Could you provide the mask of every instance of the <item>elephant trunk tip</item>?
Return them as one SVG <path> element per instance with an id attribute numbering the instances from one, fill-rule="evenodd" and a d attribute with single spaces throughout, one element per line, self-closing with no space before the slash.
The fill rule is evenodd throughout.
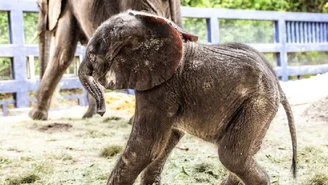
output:
<path id="1" fill-rule="evenodd" d="M 98 114 L 102 117 L 105 113 L 107 111 L 103 110 L 97 110 L 97 114 Z"/>

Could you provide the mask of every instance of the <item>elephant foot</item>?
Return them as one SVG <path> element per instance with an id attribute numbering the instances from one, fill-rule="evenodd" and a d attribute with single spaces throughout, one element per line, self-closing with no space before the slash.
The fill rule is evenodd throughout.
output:
<path id="1" fill-rule="evenodd" d="M 96 115 L 96 110 L 88 109 L 86 113 L 84 114 L 82 118 L 84 119 L 85 118 L 91 118 L 95 113 Z"/>
<path id="2" fill-rule="evenodd" d="M 43 110 L 39 110 L 35 108 L 34 108 L 28 113 L 30 114 L 28 114 L 31 119 L 36 120 L 47 120 L 48 118 L 48 112 Z"/>
<path id="3" fill-rule="evenodd" d="M 134 121 L 134 116 L 133 116 L 129 119 L 128 124 L 131 125 L 132 125 Z"/>

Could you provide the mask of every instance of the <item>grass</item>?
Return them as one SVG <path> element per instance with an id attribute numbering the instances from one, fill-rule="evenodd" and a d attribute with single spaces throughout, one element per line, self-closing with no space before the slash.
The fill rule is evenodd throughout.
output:
<path id="1" fill-rule="evenodd" d="M 328 185 L 328 175 L 323 173 L 317 173 L 313 175 L 304 185 Z"/>
<path id="2" fill-rule="evenodd" d="M 8 181 L 8 185 L 15 185 L 26 184 L 30 184 L 36 182 L 36 181 L 41 179 L 40 178 L 38 175 L 34 174 L 25 174 L 21 176 L 17 176 L 6 179 Z"/>
<path id="3" fill-rule="evenodd" d="M 123 147 L 119 145 L 112 145 L 104 147 L 101 151 L 100 156 L 105 157 L 113 157 L 122 152 L 123 151 Z"/>
<path id="4" fill-rule="evenodd" d="M 105 183 L 126 143 L 128 137 L 131 131 L 131 127 L 128 123 L 130 116 L 123 116 L 118 113 L 81 120 L 79 113 L 83 112 L 79 110 L 75 117 L 70 115 L 55 117 L 47 121 L 18 120 L 5 122 L 1 119 L 0 130 L 0 184 L 9 185 L 28 183 L 35 185 L 72 185 L 85 184 L 100 185 Z M 164 167 L 162 179 L 164 185 L 210 185 L 218 184 L 226 177 L 226 170 L 219 161 L 217 148 L 213 145 L 187 134 L 172 152 Z M 295 184 L 304 185 L 328 185 L 328 175 L 324 172 L 328 172 L 328 160 L 327 156 L 328 150 L 328 130 L 327 123 L 317 122 L 305 122 L 302 117 L 295 115 L 297 124 L 298 148 L 298 176 Z M 290 170 L 292 153 L 289 132 L 284 112 L 280 112 L 273 122 L 263 142 L 261 149 L 255 157 L 259 165 L 267 171 L 273 185 L 291 185 L 294 181 Z M 45 130 L 39 129 L 55 123 L 64 123 L 72 126 L 68 129 L 59 129 Z"/>

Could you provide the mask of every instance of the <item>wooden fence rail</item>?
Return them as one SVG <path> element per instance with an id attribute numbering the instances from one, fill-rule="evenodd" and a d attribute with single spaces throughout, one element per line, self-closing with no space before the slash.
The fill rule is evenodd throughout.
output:
<path id="1" fill-rule="evenodd" d="M 302 52 L 313 51 L 328 52 L 328 14 L 304 13 L 297 13 L 265 11 L 236 10 L 201 8 L 192 8 L 182 7 L 182 16 L 185 18 L 200 18 L 206 20 L 207 34 L 207 42 L 215 44 L 220 42 L 220 26 L 219 19 L 248 20 L 273 21 L 274 27 L 274 41 L 271 43 L 247 43 L 264 53 L 276 53 L 276 59 L 277 65 L 274 69 L 277 75 L 284 81 L 288 80 L 288 76 L 324 73 L 328 71 L 328 64 L 319 65 L 293 66 L 288 66 L 287 52 Z M 12 80 L 0 81 L 0 93 L 13 93 L 15 98 L 7 100 L 1 100 L 2 112 L 7 114 L 7 104 L 14 104 L 16 108 L 28 107 L 30 102 L 36 100 L 33 98 L 29 98 L 28 93 L 31 91 L 36 91 L 40 82 L 35 79 L 27 79 L 27 71 L 35 70 L 28 67 L 34 65 L 27 65 L 27 61 L 31 63 L 34 57 L 38 55 L 38 49 L 37 45 L 30 45 L 24 44 L 24 29 L 23 12 L 38 12 L 38 8 L 34 0 L 0 0 L 0 11 L 8 13 L 9 43 L 0 45 L 0 57 L 7 57 L 11 58 L 12 64 Z M 82 88 L 78 78 L 74 77 L 66 77 L 62 79 L 59 85 L 59 89 L 67 89 Z M 78 99 L 80 105 L 87 105 L 85 94 L 73 96 L 67 96 L 67 98 L 73 99 Z M 76 51 L 76 55 L 82 61 L 84 51 L 84 47 L 79 46 Z"/>

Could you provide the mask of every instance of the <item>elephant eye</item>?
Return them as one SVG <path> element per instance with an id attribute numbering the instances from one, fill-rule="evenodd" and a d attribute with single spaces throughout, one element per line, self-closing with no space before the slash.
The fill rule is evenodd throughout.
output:
<path id="1" fill-rule="evenodd" d="M 94 53 L 93 54 L 91 50 L 88 55 L 89 56 L 89 60 L 93 63 L 96 62 L 96 57 Z"/>

